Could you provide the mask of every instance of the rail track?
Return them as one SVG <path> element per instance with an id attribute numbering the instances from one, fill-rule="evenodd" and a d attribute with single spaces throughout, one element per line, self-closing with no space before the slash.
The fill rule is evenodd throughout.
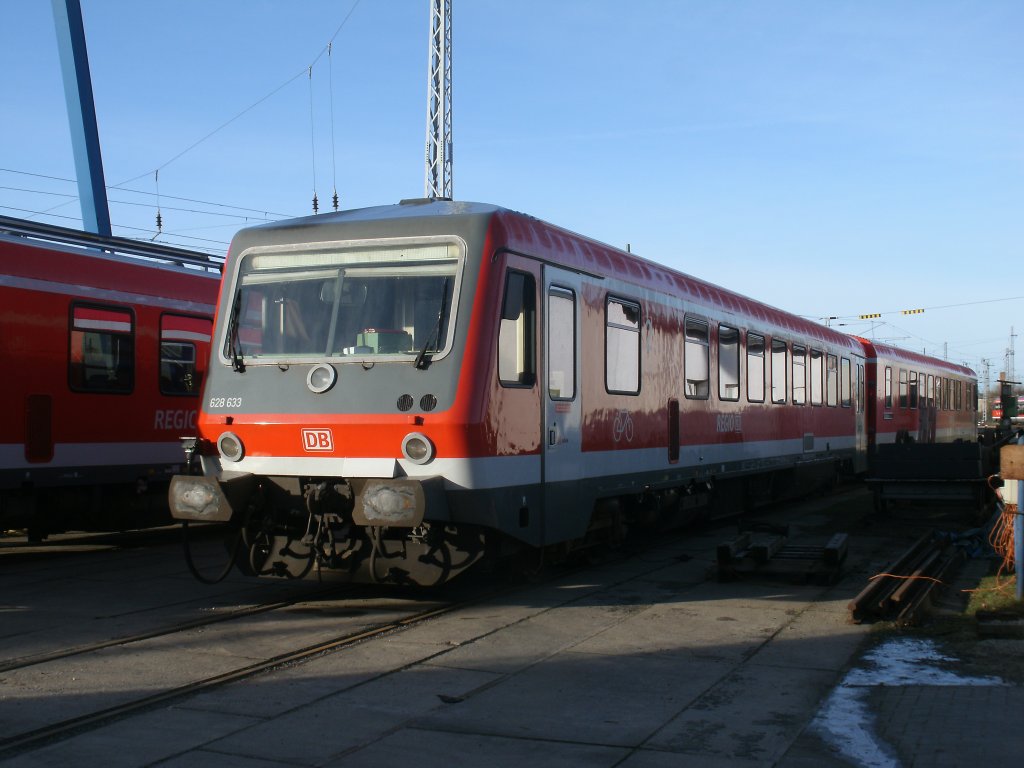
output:
<path id="1" fill-rule="evenodd" d="M 509 597 L 583 570 L 584 566 L 545 571 L 526 582 L 484 578 L 452 583 L 442 592 L 400 592 L 394 589 L 310 584 L 285 598 L 233 609 L 218 609 L 217 615 L 199 617 L 89 642 L 68 643 L 66 647 L 13 657 L 0 662 L 0 705 L 10 707 L 5 716 L 5 732 L 0 740 L 0 762 L 204 692 L 347 649 L 501 597 Z M 612 556 L 611 561 L 635 561 L 628 579 L 664 568 L 656 553 L 660 545 L 650 543 Z M 697 533 L 700 537 L 724 538 L 729 525 L 721 524 Z M 191 580 L 180 573 L 181 588 L 197 589 Z M 166 657 L 182 669 L 156 668 Z M 162 557 L 179 559 L 181 550 L 168 548 Z M 680 536 L 666 536 L 661 543 L 671 548 Z M 15 711 L 19 702 L 33 712 Z M 43 678 L 51 688 L 36 687 Z M 204 593 L 224 596 L 213 588 Z M 149 555 L 134 555 L 148 563 Z M 693 530 L 681 533 L 684 538 L 694 534 Z M 63 702 L 58 706 L 48 706 L 49 701 Z M 223 588 L 239 590 L 238 583 Z M 57 685 L 54 680 L 76 681 Z M 439 647 L 438 655 L 451 650 Z"/>
<path id="2" fill-rule="evenodd" d="M 0 739 L 0 761 L 27 750 L 107 723 L 196 693 L 241 680 L 263 672 L 341 650 L 361 642 L 393 632 L 463 608 L 493 595 L 494 593 L 464 601 L 432 607 L 395 620 L 345 634 L 307 646 L 277 654 L 256 662 L 166 689 L 160 692 L 82 715 L 56 721 L 47 725 Z M 195 626 L 191 624 L 159 633 L 96 644 L 91 648 L 72 649 L 53 658 L 64 658 L 118 645 L 126 645 L 156 636 L 167 636 Z M 7 668 L 12 669 L 43 663 L 44 659 L 38 659 L 26 664 Z M 261 612 L 275 609 L 282 606 L 261 606 Z"/>

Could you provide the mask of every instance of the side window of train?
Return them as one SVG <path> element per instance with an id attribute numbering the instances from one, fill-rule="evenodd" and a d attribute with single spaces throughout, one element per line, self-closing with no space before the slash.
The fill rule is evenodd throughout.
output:
<path id="1" fill-rule="evenodd" d="M 908 386 L 908 371 L 905 369 L 899 369 L 899 407 L 905 409 L 909 406 Z"/>
<path id="2" fill-rule="evenodd" d="M 851 365 L 850 360 L 846 358 L 842 358 L 840 362 L 841 369 L 840 372 L 840 400 L 841 406 L 847 408 L 851 407 L 852 402 L 851 381 Z"/>
<path id="3" fill-rule="evenodd" d="M 918 406 L 918 371 L 909 371 L 909 407 L 915 410 Z"/>
<path id="4" fill-rule="evenodd" d="M 211 337 L 212 321 L 206 318 L 165 314 L 161 316 L 159 386 L 160 392 L 165 395 L 199 396 Z"/>
<path id="5" fill-rule="evenodd" d="M 857 364 L 857 381 L 856 386 L 857 412 L 862 414 L 865 410 L 865 383 L 864 366 L 860 364 Z"/>
<path id="6" fill-rule="evenodd" d="M 97 305 L 74 303 L 71 307 L 71 317 L 69 347 L 69 383 L 72 390 L 87 392 L 128 394 L 134 389 L 134 316 L 130 309 Z"/>
<path id="7" fill-rule="evenodd" d="M 782 340 L 772 339 L 771 346 L 771 373 L 772 403 L 784 405 L 787 401 L 787 386 L 788 354 L 786 342 Z"/>
<path id="8" fill-rule="evenodd" d="M 549 397 L 553 400 L 572 400 L 575 396 L 575 294 L 570 290 L 551 286 L 548 295 L 548 381 Z"/>
<path id="9" fill-rule="evenodd" d="M 934 399 L 935 395 L 934 384 L 934 375 L 929 374 L 927 378 L 928 383 L 927 386 L 928 406 L 932 408 L 935 404 Z"/>
<path id="10" fill-rule="evenodd" d="M 810 399 L 811 405 L 822 406 L 823 398 L 823 375 L 824 371 L 823 362 L 823 352 L 815 349 L 810 349 L 810 364 L 809 368 L 810 376 Z"/>
<path id="11" fill-rule="evenodd" d="M 684 359 L 685 397 L 693 399 L 705 399 L 709 397 L 709 327 L 707 322 L 687 317 L 684 324 L 685 330 L 685 352 Z"/>
<path id="12" fill-rule="evenodd" d="M 826 359 L 826 402 L 828 406 L 835 407 L 838 403 L 839 374 L 838 367 L 838 360 L 837 355 L 827 354 Z"/>
<path id="13" fill-rule="evenodd" d="M 794 344 L 792 350 L 793 403 L 797 405 L 804 405 L 806 402 L 806 348 L 801 345 Z"/>
<path id="14" fill-rule="evenodd" d="M 748 333 L 746 354 L 747 364 L 747 398 L 749 402 L 764 402 L 765 396 L 765 338 L 758 334 Z"/>
<path id="15" fill-rule="evenodd" d="M 739 333 L 738 329 L 723 325 L 719 325 L 718 332 L 718 350 L 719 396 L 720 400 L 735 401 L 739 399 L 740 369 L 740 354 Z"/>
<path id="16" fill-rule="evenodd" d="M 498 334 L 498 374 L 501 385 L 507 387 L 533 387 L 536 381 L 536 291 L 534 276 L 526 273 L 511 271 L 507 275 Z"/>
<path id="17" fill-rule="evenodd" d="M 628 394 L 634 395 L 640 392 L 640 304 L 610 297 L 606 301 L 606 333 L 605 338 L 606 375 L 605 382 L 608 393 Z"/>
<path id="18" fill-rule="evenodd" d="M 884 408 L 892 408 L 893 401 L 892 390 L 892 371 L 891 367 L 886 366 L 884 373 Z"/>

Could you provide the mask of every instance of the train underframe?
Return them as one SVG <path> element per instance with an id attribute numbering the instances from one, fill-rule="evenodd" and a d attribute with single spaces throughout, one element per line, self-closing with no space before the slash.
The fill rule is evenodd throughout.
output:
<path id="1" fill-rule="evenodd" d="M 390 485 L 367 487 L 367 481 L 347 481 L 336 478 L 254 477 L 248 475 L 223 484 L 231 505 L 227 547 L 231 560 L 223 575 L 234 565 L 247 575 L 296 579 L 307 578 L 401 585 L 441 586 L 481 561 L 521 563 L 527 569 L 541 562 L 554 563 L 620 546 L 634 532 L 656 532 L 691 525 L 707 519 L 741 514 L 766 504 L 833 485 L 848 468 L 841 462 L 823 462 L 736 477 L 693 479 L 683 485 L 643 490 L 594 499 L 583 536 L 535 548 L 496 527 L 433 519 L 423 514 L 425 504 L 419 499 L 419 511 L 408 511 L 418 503 L 401 498 L 402 492 L 385 498 L 383 506 L 390 504 L 390 521 L 374 515 L 363 499 L 374 494 L 387 496 Z M 427 487 L 426 497 L 441 492 L 439 480 L 436 488 Z M 203 580 L 209 579 L 193 567 L 194 574 Z M 404 481 L 418 488 L 418 481 Z"/>

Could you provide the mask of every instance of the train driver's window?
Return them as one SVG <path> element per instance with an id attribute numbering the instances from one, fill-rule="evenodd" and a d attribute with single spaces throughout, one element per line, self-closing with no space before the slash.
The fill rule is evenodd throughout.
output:
<path id="1" fill-rule="evenodd" d="M 792 354 L 793 403 L 797 405 L 804 405 L 806 402 L 806 348 L 801 345 L 794 344 Z"/>
<path id="2" fill-rule="evenodd" d="M 828 406 L 835 407 L 838 402 L 838 377 L 837 356 L 829 354 L 826 357 L 826 402 Z"/>
<path id="3" fill-rule="evenodd" d="M 721 324 L 718 331 L 719 395 L 720 400 L 734 401 L 739 399 L 740 356 L 739 343 L 739 330 Z"/>
<path id="4" fill-rule="evenodd" d="M 787 400 L 787 370 L 788 366 L 787 351 L 787 345 L 785 341 L 772 338 L 771 347 L 771 374 L 772 402 L 776 404 L 785 404 Z"/>
<path id="5" fill-rule="evenodd" d="M 201 387 L 204 364 L 209 348 L 212 322 L 207 318 L 203 318 L 166 314 L 161 316 L 159 389 L 162 394 L 198 396 Z"/>
<path id="6" fill-rule="evenodd" d="M 534 276 L 525 273 L 510 271 L 507 276 L 498 335 L 498 375 L 503 387 L 533 387 L 536 380 L 535 330 L 536 326 L 536 301 Z"/>
<path id="7" fill-rule="evenodd" d="M 751 402 L 764 402 L 765 396 L 765 338 L 758 334 L 748 333 L 746 354 L 747 366 L 747 399 Z"/>
<path id="8" fill-rule="evenodd" d="M 687 398 L 705 399 L 709 397 L 709 328 L 707 322 L 687 317 L 684 324 L 685 340 L 684 371 L 685 384 L 684 393 Z"/>
<path id="9" fill-rule="evenodd" d="M 76 303 L 72 305 L 69 351 L 69 383 L 72 389 L 78 391 L 110 393 L 129 393 L 133 390 L 134 378 L 134 322 L 133 313 L 126 309 Z"/>
<path id="10" fill-rule="evenodd" d="M 605 360 L 606 376 L 605 382 L 607 391 L 611 393 L 628 394 L 638 394 L 640 389 L 640 304 L 609 297 L 606 304 Z"/>
<path id="11" fill-rule="evenodd" d="M 572 400 L 575 396 L 575 294 L 568 290 L 552 286 L 549 290 L 548 299 L 548 381 L 549 397 L 553 400 Z"/>
<path id="12" fill-rule="evenodd" d="M 884 407 L 891 409 L 893 404 L 892 385 L 892 371 L 891 367 L 886 366 L 884 373 Z"/>

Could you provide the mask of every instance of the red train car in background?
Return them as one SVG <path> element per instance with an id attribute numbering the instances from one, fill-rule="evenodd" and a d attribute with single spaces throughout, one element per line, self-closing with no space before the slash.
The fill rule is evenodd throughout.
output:
<path id="1" fill-rule="evenodd" d="M 886 344 L 858 338 L 864 347 L 867 366 L 867 425 L 869 450 L 881 445 L 897 443 L 945 443 L 977 441 L 977 375 L 969 368 Z"/>
<path id="2" fill-rule="evenodd" d="M 166 482 L 183 461 L 179 438 L 195 430 L 202 381 L 206 373 L 214 304 L 219 286 L 221 260 L 190 251 L 118 238 L 109 238 L 0 216 L 0 352 L 9 371 L 2 384 L 6 415 L 0 422 L 0 522 L 7 527 L 28 524 L 33 539 L 57 529 L 133 527 L 166 515 Z"/>

